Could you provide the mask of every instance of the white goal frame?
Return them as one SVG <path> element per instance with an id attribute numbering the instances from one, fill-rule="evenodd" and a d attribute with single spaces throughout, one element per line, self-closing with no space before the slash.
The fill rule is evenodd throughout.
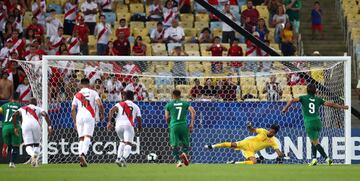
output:
<path id="1" fill-rule="evenodd" d="M 151 62 L 160 61 L 191 61 L 214 62 L 218 61 L 225 62 L 237 61 L 248 62 L 264 62 L 269 61 L 292 62 L 302 61 L 305 62 L 324 62 L 331 61 L 344 62 L 344 104 L 351 106 L 351 56 L 292 56 L 286 57 L 282 56 L 276 57 L 229 57 L 225 56 L 221 57 L 201 56 L 64 56 L 44 55 L 42 59 L 42 108 L 46 111 L 48 111 L 48 67 L 49 69 L 48 61 L 119 61 L 117 62 L 125 61 L 153 61 Z M 351 107 L 349 110 L 345 110 L 344 122 L 345 152 L 345 164 L 351 164 L 352 149 L 351 140 Z M 48 139 L 47 124 L 45 120 L 43 120 L 42 135 L 42 164 L 48 164 Z"/>

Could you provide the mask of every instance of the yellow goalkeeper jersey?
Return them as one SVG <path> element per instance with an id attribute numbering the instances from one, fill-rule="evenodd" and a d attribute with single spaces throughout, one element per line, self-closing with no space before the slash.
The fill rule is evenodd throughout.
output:
<path id="1" fill-rule="evenodd" d="M 270 137 L 272 138 L 267 137 L 268 132 L 267 130 L 262 128 L 257 128 L 256 131 L 257 135 L 253 137 L 243 140 L 237 143 L 239 151 L 240 150 L 244 150 L 256 152 L 266 148 L 271 147 L 274 149 L 278 149 L 279 147 L 276 141 L 275 137 Z"/>

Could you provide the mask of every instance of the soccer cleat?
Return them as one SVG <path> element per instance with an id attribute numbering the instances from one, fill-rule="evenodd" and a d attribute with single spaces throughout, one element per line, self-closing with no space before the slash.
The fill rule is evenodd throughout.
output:
<path id="1" fill-rule="evenodd" d="M 2 155 L 3 159 L 6 159 L 8 154 L 8 148 L 7 144 L 3 144 L 2 151 Z"/>
<path id="2" fill-rule="evenodd" d="M 180 156 L 180 160 L 181 159 L 185 166 L 188 166 L 190 162 L 187 155 L 184 153 L 183 152 Z"/>
<path id="3" fill-rule="evenodd" d="M 15 164 L 12 162 L 9 163 L 9 168 L 16 168 Z"/>
<path id="4" fill-rule="evenodd" d="M 229 160 L 231 161 L 227 161 L 226 164 L 235 164 L 237 162 L 233 160 Z"/>
<path id="5" fill-rule="evenodd" d="M 83 167 L 87 167 L 88 163 L 87 164 L 86 158 L 84 154 L 83 153 L 80 157 L 80 166 Z"/>
<path id="6" fill-rule="evenodd" d="M 309 164 L 309 166 L 316 166 L 318 162 L 317 159 L 312 159 L 312 160 Z"/>
<path id="7" fill-rule="evenodd" d="M 183 163 L 179 160 L 176 165 L 177 168 L 179 168 L 183 166 Z"/>
<path id="8" fill-rule="evenodd" d="M 38 163 L 37 155 L 35 155 L 31 157 L 31 163 L 32 167 L 38 167 L 39 166 Z"/>
<path id="9" fill-rule="evenodd" d="M 27 164 L 31 164 L 32 158 L 29 158 L 26 162 L 22 163 L 26 165 Z"/>
<path id="10" fill-rule="evenodd" d="M 208 149 L 213 149 L 212 145 L 205 145 L 204 147 Z"/>
<path id="11" fill-rule="evenodd" d="M 126 159 L 122 157 L 121 159 L 121 163 L 122 167 L 126 167 L 127 165 Z"/>
<path id="12" fill-rule="evenodd" d="M 333 163 L 333 161 L 329 158 L 327 158 L 326 161 L 327 165 L 331 166 Z"/>
<path id="13" fill-rule="evenodd" d="M 122 167 L 121 160 L 120 158 L 117 158 L 115 162 L 119 167 Z"/>

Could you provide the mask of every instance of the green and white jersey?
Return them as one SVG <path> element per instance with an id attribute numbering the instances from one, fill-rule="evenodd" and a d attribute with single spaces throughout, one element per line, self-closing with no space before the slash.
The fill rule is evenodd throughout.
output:
<path id="1" fill-rule="evenodd" d="M 21 108 L 21 104 L 16 102 L 9 102 L 1 106 L 3 112 L 4 118 L 2 125 L 4 126 L 9 125 L 13 125 L 12 120 L 12 116 L 17 110 Z M 18 116 L 17 125 L 19 125 L 20 116 L 19 118 Z"/>
<path id="2" fill-rule="evenodd" d="M 302 112 L 304 119 L 305 122 L 317 119 L 320 120 L 320 116 L 319 109 L 325 102 L 326 101 L 319 97 L 316 97 L 318 96 L 308 94 L 308 95 L 301 96 L 299 97 L 301 105 L 302 105 Z"/>
<path id="3" fill-rule="evenodd" d="M 176 125 L 183 124 L 187 124 L 187 119 L 188 109 L 190 105 L 189 102 L 180 100 L 174 100 L 166 104 L 165 109 L 167 111 L 170 113 L 170 123 L 169 127 L 172 127 Z"/>

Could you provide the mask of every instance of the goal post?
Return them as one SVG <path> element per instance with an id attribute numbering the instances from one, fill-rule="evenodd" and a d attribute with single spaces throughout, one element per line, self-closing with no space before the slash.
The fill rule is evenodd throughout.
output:
<path id="1" fill-rule="evenodd" d="M 208 154 L 198 146 L 210 143 L 206 141 L 218 141 L 224 138 L 242 139 L 251 135 L 239 129 L 241 136 L 234 136 L 238 133 L 228 126 L 245 127 L 239 123 L 246 119 L 253 119 L 253 115 L 257 112 L 255 109 L 271 114 L 271 119 L 277 119 L 276 115 L 272 111 L 279 113 L 280 106 L 285 104 L 268 102 L 264 98 L 262 92 L 263 87 L 257 85 L 257 81 L 262 80 L 261 76 L 267 76 L 265 80 L 274 75 L 284 80 L 290 74 L 305 74 L 310 76 L 303 85 L 314 82 L 312 72 L 321 71 L 325 80 L 319 82 L 321 96 L 328 100 L 342 103 L 351 106 L 351 57 L 345 56 L 338 56 L 330 57 L 325 56 L 291 57 L 236 57 L 174 56 L 53 56 L 44 56 L 40 65 L 32 62 L 20 62 L 21 66 L 31 72 L 31 65 L 37 67 L 41 66 L 41 71 L 30 79 L 30 83 L 33 89 L 37 89 L 33 95 L 41 100 L 41 104 L 44 110 L 49 110 L 49 84 L 51 80 L 49 70 L 54 67 L 61 69 L 83 69 L 83 67 L 70 68 L 63 64 L 59 64 L 56 62 L 80 62 L 84 64 L 88 62 L 114 62 L 123 64 L 128 61 L 135 62 L 146 62 L 147 67 L 155 66 L 160 69 L 164 62 L 169 62 L 169 66 L 177 62 L 182 62 L 197 65 L 207 66 L 214 62 L 221 62 L 225 65 L 231 62 L 240 62 L 244 64 L 254 64 L 259 67 L 259 62 L 271 62 L 271 70 L 263 72 L 247 71 L 229 74 L 225 73 L 220 74 L 206 73 L 198 75 L 189 73 L 182 76 L 174 76 L 170 74 L 158 74 L 150 71 L 145 74 L 135 74 L 142 79 L 147 80 L 152 79 L 150 84 L 157 84 L 158 78 L 162 80 L 166 78 L 172 81 L 177 78 L 185 79 L 188 84 L 196 78 L 203 82 L 208 79 L 232 79 L 237 85 L 236 98 L 229 103 L 224 99 L 220 102 L 221 106 L 231 106 L 245 108 L 247 100 L 251 107 L 251 111 L 238 112 L 235 108 L 220 108 L 227 110 L 231 114 L 241 115 L 245 117 L 226 124 L 224 120 L 219 120 L 219 124 L 224 124 L 224 128 L 219 128 L 212 123 L 222 116 L 226 119 L 228 115 L 223 115 L 213 103 L 218 100 L 195 100 L 191 103 L 199 106 L 197 118 L 197 125 L 192 142 L 195 163 L 222 163 L 226 161 L 223 155 L 219 156 L 218 152 L 209 154 L 214 157 L 207 159 L 201 154 Z M 342 112 L 323 109 L 321 114 L 326 116 L 326 128 L 322 136 L 328 136 L 336 141 L 343 142 L 344 152 L 344 158 L 339 159 L 338 163 L 351 164 L 352 147 L 351 134 L 351 109 Z M 161 118 L 155 116 L 163 114 L 163 102 L 170 97 L 162 98 L 164 94 L 168 95 L 172 88 L 183 87 L 176 85 L 159 85 L 160 88 L 167 87 L 166 93 L 159 93 L 157 98 L 149 102 L 154 102 L 155 106 L 144 103 L 144 109 L 148 107 L 152 110 L 143 110 L 143 114 L 151 114 L 151 120 L 157 123 L 145 123 L 145 127 L 148 126 L 149 133 L 145 133 L 141 141 L 148 145 L 144 146 L 142 154 L 147 154 L 152 150 L 167 159 L 165 151 L 152 147 L 155 142 L 145 136 L 154 135 L 160 138 L 155 140 L 159 141 L 166 137 L 166 133 L 162 131 L 164 125 L 157 125 Z M 298 109 L 288 117 L 280 119 L 286 130 L 294 131 L 299 137 L 306 137 L 302 126 L 300 113 Z M 42 160 L 44 164 L 49 162 L 48 143 L 47 129 L 43 129 L 42 144 Z M 306 154 L 309 150 L 305 148 L 309 140 L 305 139 L 303 146 L 299 141 L 303 142 L 299 139 L 288 144 L 286 149 L 295 152 L 296 148 Z M 249 89 L 249 94 L 256 91 L 257 96 L 252 99 L 243 99 L 246 95 L 242 92 L 249 87 L 254 87 L 255 91 Z M 285 63 L 297 64 L 300 63 L 305 65 L 308 69 L 290 69 L 283 65 Z M 266 126 L 274 121 L 260 118 L 254 121 L 256 126 Z M 299 95 L 292 86 L 283 85 L 290 88 L 289 97 L 282 97 L 282 103 L 291 97 Z M 74 162 L 65 158 L 58 159 L 53 155 L 50 163 L 65 162 Z M 129 76 L 133 75 L 101 69 L 101 71 L 111 75 L 120 75 Z M 229 134 L 233 137 L 225 137 L 217 134 L 213 134 L 215 130 Z M 301 159 L 294 153 L 298 161 L 289 161 L 285 163 L 303 163 L 306 158 Z M 103 158 L 112 156 L 96 156 L 94 162 L 104 162 Z M 207 107 L 216 109 L 211 117 L 205 108 Z M 238 82 L 251 79 L 251 86 Z M 281 136 L 284 142 L 289 139 L 284 131 Z M 328 147 L 331 152 L 337 149 L 330 142 Z M 134 162 L 142 162 L 143 156 L 138 156 Z M 56 114 L 56 116 L 66 116 L 70 117 L 70 113 Z M 113 135 L 104 135 L 109 139 L 118 139 Z M 68 134 L 77 138 L 73 132 L 66 132 L 62 134 Z M 224 155 L 236 155 L 232 151 Z M 152 91 L 161 91 L 156 86 Z M 292 119 L 297 120 L 290 123 L 285 122 Z M 64 118 L 57 118 L 57 124 Z M 343 137 L 344 140 L 337 140 L 337 137 Z M 195 70 L 189 67 L 189 71 Z M 102 127 L 100 131 L 106 131 Z M 325 65 L 323 67 L 317 64 Z M 241 105 L 237 104 L 241 101 Z"/>

